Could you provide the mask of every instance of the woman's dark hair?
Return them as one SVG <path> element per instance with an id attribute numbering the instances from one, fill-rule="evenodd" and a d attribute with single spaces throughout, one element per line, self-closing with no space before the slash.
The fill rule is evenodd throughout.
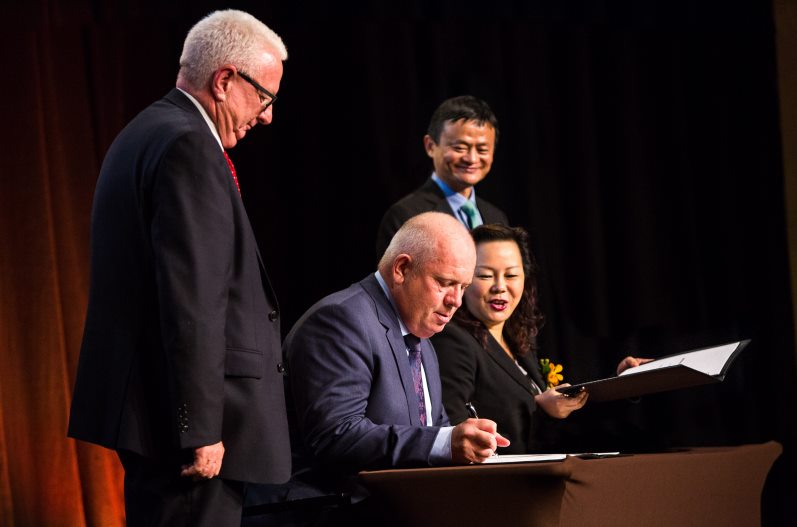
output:
<path id="1" fill-rule="evenodd" d="M 523 294 L 516 308 L 504 325 L 503 334 L 514 354 L 521 356 L 536 350 L 536 337 L 544 322 L 544 316 L 538 307 L 537 290 L 537 264 L 528 244 L 528 233 L 522 227 L 510 227 L 500 224 L 488 224 L 475 227 L 471 233 L 477 247 L 483 243 L 498 241 L 514 241 L 518 246 L 521 256 L 525 278 Z M 455 321 L 476 337 L 486 350 L 489 331 L 483 323 L 472 315 L 465 305 L 455 312 Z"/>

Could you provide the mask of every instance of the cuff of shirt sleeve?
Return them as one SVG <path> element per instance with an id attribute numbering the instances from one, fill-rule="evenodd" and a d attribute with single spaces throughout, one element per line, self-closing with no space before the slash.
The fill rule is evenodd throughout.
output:
<path id="1" fill-rule="evenodd" d="M 433 444 L 429 459 L 432 466 L 446 465 L 450 464 L 452 459 L 451 444 L 451 437 L 454 426 L 449 426 L 440 428 Z"/>

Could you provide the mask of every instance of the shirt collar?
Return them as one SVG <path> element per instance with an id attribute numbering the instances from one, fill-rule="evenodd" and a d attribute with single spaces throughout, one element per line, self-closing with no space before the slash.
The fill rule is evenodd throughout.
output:
<path id="1" fill-rule="evenodd" d="M 446 198 L 455 210 L 458 210 L 467 200 L 476 205 L 476 192 L 475 187 L 472 187 L 471 193 L 469 198 L 465 198 L 462 194 L 456 192 L 452 189 L 433 171 L 431 178 L 443 192 Z"/>
<path id="2" fill-rule="evenodd" d="M 378 270 L 374 273 L 376 278 L 383 291 L 387 297 L 396 315 L 402 334 L 402 336 L 406 336 L 409 332 L 400 317 L 399 312 L 396 306 L 392 295 L 386 283 Z"/>
<path id="3" fill-rule="evenodd" d="M 214 124 L 203 107 L 192 95 L 178 87 L 177 89 L 182 93 L 196 106 L 222 150 L 224 150 L 224 148 L 217 130 Z"/>

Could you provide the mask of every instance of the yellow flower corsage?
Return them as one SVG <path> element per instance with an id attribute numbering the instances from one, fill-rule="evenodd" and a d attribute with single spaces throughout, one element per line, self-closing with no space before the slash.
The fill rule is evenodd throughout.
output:
<path id="1" fill-rule="evenodd" d="M 563 371 L 563 366 L 560 364 L 555 364 L 546 358 L 544 359 L 540 359 L 541 374 L 546 381 L 548 388 L 558 386 L 561 381 L 563 381 L 563 376 L 559 373 Z"/>

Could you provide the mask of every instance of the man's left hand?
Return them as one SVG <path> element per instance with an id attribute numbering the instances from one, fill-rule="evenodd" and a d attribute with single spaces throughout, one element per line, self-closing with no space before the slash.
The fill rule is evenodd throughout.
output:
<path id="1" fill-rule="evenodd" d="M 196 479 L 210 479 L 219 475 L 225 450 L 222 441 L 215 444 L 201 447 L 194 449 L 194 460 L 192 464 L 182 466 L 181 476 L 186 477 L 192 477 Z"/>

